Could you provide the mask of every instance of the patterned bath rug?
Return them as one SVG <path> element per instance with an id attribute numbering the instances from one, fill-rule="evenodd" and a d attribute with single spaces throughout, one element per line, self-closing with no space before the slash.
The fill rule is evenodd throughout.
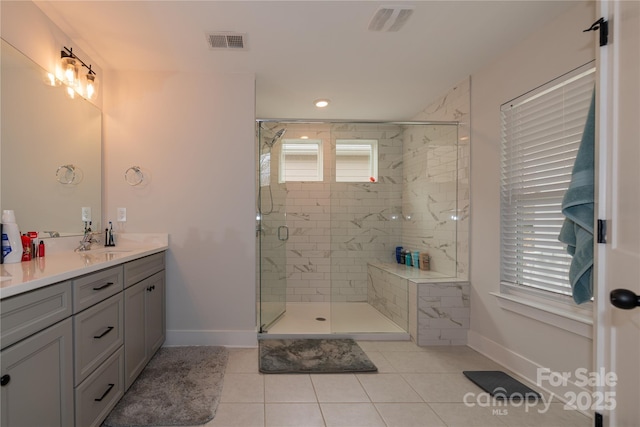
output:
<path id="1" fill-rule="evenodd" d="M 259 344 L 259 371 L 263 373 L 276 374 L 299 373 L 337 373 L 360 372 L 376 372 L 377 368 L 353 339 L 260 339 Z"/>
<path id="2" fill-rule="evenodd" d="M 203 425 L 214 418 L 222 391 L 224 373 L 228 359 L 227 348 L 214 346 L 191 346 L 189 347 L 162 347 L 151 360 L 103 423 L 104 427 L 126 427 L 179 426 Z"/>

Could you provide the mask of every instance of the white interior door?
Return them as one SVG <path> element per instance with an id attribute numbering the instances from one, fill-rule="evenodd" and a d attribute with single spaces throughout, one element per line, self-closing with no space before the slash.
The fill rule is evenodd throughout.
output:
<path id="1" fill-rule="evenodd" d="M 594 354 L 596 372 L 600 372 L 592 400 L 603 404 L 593 408 L 604 416 L 604 426 L 640 426 L 640 307 L 626 310 L 614 307 L 610 301 L 611 290 L 626 289 L 640 296 L 640 1 L 603 1 L 598 3 L 599 15 L 609 21 L 609 44 L 598 51 L 598 70 L 600 74 L 598 86 L 598 189 L 598 217 L 607 219 L 607 244 L 597 244 L 596 259 L 596 335 Z M 618 378 L 603 375 L 613 373 Z"/>

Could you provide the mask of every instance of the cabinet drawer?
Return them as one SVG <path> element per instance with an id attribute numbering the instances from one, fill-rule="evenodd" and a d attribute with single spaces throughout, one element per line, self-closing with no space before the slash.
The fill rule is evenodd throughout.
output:
<path id="1" fill-rule="evenodd" d="M 144 257 L 124 264 L 124 268 L 125 288 L 130 286 L 156 273 L 165 269 L 165 254 L 163 252 Z"/>
<path id="2" fill-rule="evenodd" d="M 1 300 L 0 305 L 0 312 L 1 348 L 5 348 L 71 315 L 71 283 L 67 281 Z"/>
<path id="3" fill-rule="evenodd" d="M 74 380 L 75 386 L 79 384 L 118 348 L 123 344 L 123 323 L 124 319 L 123 312 L 124 308 L 123 299 L 124 294 L 120 293 L 74 316 L 74 353 L 75 357 Z"/>
<path id="4" fill-rule="evenodd" d="M 124 362 L 123 349 L 121 348 L 111 356 L 84 381 L 75 390 L 75 403 L 76 401 L 75 414 L 76 426 L 90 427 L 91 426 L 100 426 L 102 422 L 124 394 L 123 383 Z"/>
<path id="5" fill-rule="evenodd" d="M 123 270 L 121 265 L 84 276 L 73 280 L 73 308 L 75 314 L 117 293 L 123 289 Z"/>

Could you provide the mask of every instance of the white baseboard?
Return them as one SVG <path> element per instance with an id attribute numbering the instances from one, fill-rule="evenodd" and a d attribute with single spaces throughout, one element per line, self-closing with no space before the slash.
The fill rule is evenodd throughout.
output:
<path id="1" fill-rule="evenodd" d="M 237 347 L 257 347 L 257 330 L 167 330 L 166 338 L 164 346 L 214 346 Z"/>
<path id="2" fill-rule="evenodd" d="M 553 394 L 553 401 L 566 403 L 571 400 L 571 396 L 575 396 L 581 392 L 592 393 L 591 389 L 580 386 L 573 380 L 575 376 L 572 371 L 572 377 L 566 381 L 566 385 L 553 386 L 549 381 L 544 381 L 538 384 L 538 369 L 543 369 L 548 367 L 542 366 L 531 360 L 483 336 L 472 330 L 468 330 L 468 346 L 503 366 L 510 371 L 520 377 L 519 379 L 536 389 Z M 586 415 L 592 417 L 593 413 L 580 411 Z"/>

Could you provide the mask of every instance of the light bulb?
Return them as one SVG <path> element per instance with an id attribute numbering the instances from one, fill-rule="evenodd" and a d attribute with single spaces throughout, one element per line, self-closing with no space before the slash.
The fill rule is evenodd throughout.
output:
<path id="1" fill-rule="evenodd" d="M 77 84 L 78 74 L 78 69 L 75 58 L 70 57 L 63 57 L 62 60 L 62 66 L 64 82 L 69 86 L 73 86 Z"/>
<path id="2" fill-rule="evenodd" d="M 97 82 L 95 74 L 89 73 L 86 76 L 86 87 L 85 92 L 86 98 L 91 100 L 95 98 L 97 94 Z"/>

